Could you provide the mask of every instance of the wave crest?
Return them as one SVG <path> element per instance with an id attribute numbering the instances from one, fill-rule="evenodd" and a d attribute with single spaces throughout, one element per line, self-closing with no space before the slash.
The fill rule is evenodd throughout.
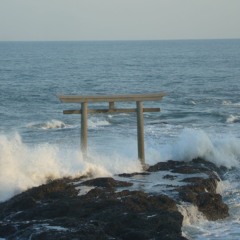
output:
<path id="1" fill-rule="evenodd" d="M 229 123 L 235 123 L 240 122 L 240 116 L 231 115 L 227 118 L 226 122 Z"/>
<path id="2" fill-rule="evenodd" d="M 161 148 L 161 159 L 170 159 L 186 161 L 191 161 L 192 159 L 200 157 L 212 162 L 218 166 L 224 166 L 228 168 L 236 167 L 240 167 L 240 139 L 229 135 L 219 136 L 215 136 L 208 134 L 202 130 L 190 129 L 186 128 L 188 129 L 184 129 L 177 139 L 175 143 L 170 145 L 166 145 Z"/>
<path id="3" fill-rule="evenodd" d="M 22 142 L 22 140 L 19 134 L 16 134 L 12 136 L 0 135 L 0 202 L 6 200 L 15 195 L 32 187 L 44 184 L 49 178 L 54 179 L 64 177 L 75 177 L 84 175 L 88 175 L 95 177 L 111 176 L 114 174 L 125 172 L 140 171 L 141 165 L 137 159 L 129 159 L 118 156 L 105 156 L 101 154 L 93 154 L 89 152 L 89 158 L 83 159 L 81 152 L 77 149 L 72 149 L 47 143 L 43 144 L 32 145 L 30 146 Z"/>
<path id="4" fill-rule="evenodd" d="M 53 120 L 55 119 L 48 121 L 47 122 L 39 123 L 32 123 L 28 124 L 27 128 L 41 129 L 45 130 L 52 129 L 61 129 L 65 128 L 70 127 L 70 126 L 61 121 L 57 120 Z"/>

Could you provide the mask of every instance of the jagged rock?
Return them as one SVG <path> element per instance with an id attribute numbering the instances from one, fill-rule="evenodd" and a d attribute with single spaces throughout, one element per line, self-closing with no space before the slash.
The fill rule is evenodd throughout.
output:
<path id="1" fill-rule="evenodd" d="M 163 177 L 165 179 L 173 180 L 177 178 L 178 177 L 174 175 L 170 175 L 168 174 Z"/>
<path id="2" fill-rule="evenodd" d="M 147 170 L 149 172 L 168 171 L 170 171 L 174 173 L 189 174 L 200 173 L 204 173 L 210 176 L 216 172 L 220 174 L 224 173 L 227 169 L 223 167 L 218 167 L 213 163 L 207 161 L 201 158 L 197 158 L 190 161 L 178 161 L 170 160 L 166 162 L 160 162 L 154 165 L 149 167 Z"/>
<path id="3" fill-rule="evenodd" d="M 176 161 L 170 160 L 166 162 L 160 162 L 152 166 L 148 166 L 150 167 L 146 170 L 149 172 L 165 171 L 169 171 L 175 168 L 177 167 L 175 166 L 181 166 L 183 163 L 179 161 Z"/>
<path id="4" fill-rule="evenodd" d="M 132 186 L 132 183 L 127 182 L 123 181 L 118 181 L 112 178 L 108 177 L 104 177 L 100 178 L 97 178 L 85 181 L 79 184 L 77 184 L 77 186 L 82 185 L 90 186 L 101 187 L 109 188 L 124 187 Z"/>
<path id="5" fill-rule="evenodd" d="M 4 224 L 0 224 L 0 236 L 5 238 L 6 237 L 13 234 L 17 232 L 17 228 L 10 223 L 2 223 Z"/>
<path id="6" fill-rule="evenodd" d="M 26 239 L 39 240 L 58 239 L 62 240 L 73 239 L 114 239 L 118 240 L 123 239 L 164 239 L 169 240 L 174 239 L 186 239 L 181 234 L 181 230 L 183 217 L 179 211 L 176 204 L 182 201 L 189 202 L 197 206 L 199 210 L 210 220 L 220 219 L 228 216 L 228 206 L 224 204 L 220 195 L 216 193 L 216 190 L 219 179 L 217 174 L 222 172 L 224 168 L 218 168 L 213 164 L 201 159 L 196 159 L 190 162 L 170 161 L 150 166 L 147 171 L 142 173 L 124 174 L 118 176 L 132 178 L 137 175 L 145 177 L 153 172 L 163 171 L 167 171 L 184 174 L 197 173 L 201 173 L 201 177 L 192 176 L 186 177 L 181 181 L 187 185 L 177 187 L 171 186 L 177 197 L 175 199 L 159 193 L 152 194 L 137 190 L 131 190 L 132 183 L 124 181 L 118 181 L 112 178 L 100 178 L 85 180 L 83 178 L 71 179 L 67 178 L 51 181 L 49 183 L 31 189 L 14 197 L 6 202 L 0 204 L 0 238 L 13 239 Z M 83 186 L 91 186 L 95 187 L 85 194 L 79 196 L 79 192 Z M 178 175 L 165 174 L 164 178 L 176 181 Z"/>
<path id="7" fill-rule="evenodd" d="M 6 202 L 0 204 L 0 218 L 1 218 L 5 217 L 5 214 L 13 213 L 30 209 L 36 209 L 41 202 L 42 201 L 46 202 L 48 200 L 56 200 L 61 198 L 73 196 L 77 196 L 78 192 L 79 192 L 73 185 L 69 184 L 69 180 L 65 179 L 61 179 L 63 180 L 56 180 L 40 186 L 27 190 L 27 191 L 15 196 Z"/>
<path id="8" fill-rule="evenodd" d="M 30 189 L 26 193 L 30 195 L 35 199 L 37 200 L 46 199 L 56 199 L 67 196 L 75 196 L 78 194 L 78 190 L 71 184 L 69 184 L 70 180 L 71 179 L 64 178 L 62 179 L 60 179 L 52 181 L 47 184 L 42 185 L 38 187 Z"/>
<path id="9" fill-rule="evenodd" d="M 184 186 L 178 188 L 177 191 L 179 191 L 179 198 L 183 201 L 189 202 L 197 206 L 199 210 L 200 211 L 206 216 L 208 220 L 213 220 L 222 219 L 228 216 L 229 216 L 228 211 L 228 206 L 224 203 L 223 203 L 221 195 L 217 194 L 216 191 L 218 179 L 214 178 L 203 179 L 199 178 L 191 178 L 187 179 L 183 179 L 188 182 L 193 183 L 192 184 Z"/>
<path id="10" fill-rule="evenodd" d="M 196 178 L 186 178 L 181 181 L 184 181 L 192 184 L 188 185 L 178 188 L 181 190 L 189 190 L 193 191 L 197 193 L 206 192 L 216 193 L 217 183 L 218 185 L 218 180 L 214 178 L 210 178 L 212 177 L 206 179 L 198 177 Z"/>
<path id="11" fill-rule="evenodd" d="M 151 174 L 147 172 L 136 172 L 134 173 L 128 173 L 118 174 L 118 176 L 123 177 L 130 178 L 128 177 L 141 176 L 145 176 Z"/>
<path id="12" fill-rule="evenodd" d="M 217 194 L 216 194 L 205 192 L 202 193 L 197 195 L 197 199 L 196 204 L 198 207 L 199 211 L 201 211 L 206 216 L 208 220 L 216 220 L 225 218 L 229 216 L 228 211 L 228 206 L 222 202 L 222 198 L 221 195 Z"/>
<path id="13" fill-rule="evenodd" d="M 59 180 L 30 190 L 17 196 L 5 203 L 0 205 L 2 220 L 7 219 L 11 222 L 13 229 L 4 233 L 0 231 L 0 237 L 27 239 L 31 238 L 36 240 L 45 239 L 97 239 L 112 239 L 130 239 L 137 237 L 140 239 L 185 239 L 181 234 L 181 228 L 183 217 L 178 211 L 175 200 L 163 195 L 152 196 L 141 191 L 133 191 L 125 190 L 116 192 L 114 187 L 130 186 L 126 182 L 118 181 L 108 178 L 100 178 L 83 182 L 83 185 L 89 184 L 97 187 L 89 191 L 86 195 L 78 196 L 72 185 L 66 180 Z M 20 203 L 29 198 L 35 199 L 34 205 L 28 208 L 22 207 Z M 57 225 L 59 230 L 52 228 Z"/>

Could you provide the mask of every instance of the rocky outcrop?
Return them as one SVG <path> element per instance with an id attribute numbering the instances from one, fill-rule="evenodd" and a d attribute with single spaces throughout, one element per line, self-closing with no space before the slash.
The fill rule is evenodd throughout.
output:
<path id="1" fill-rule="evenodd" d="M 117 177 L 127 181 L 120 181 L 113 178 L 79 179 L 71 179 L 67 178 L 51 181 L 44 185 L 30 189 L 25 192 L 20 194 L 5 202 L 0 204 L 0 238 L 13 239 L 30 239 L 34 240 L 47 239 L 170 239 L 185 239 L 181 234 L 181 230 L 183 218 L 176 205 L 182 201 L 189 202 L 197 206 L 199 210 L 205 214 L 209 220 L 215 220 L 228 216 L 228 207 L 223 203 L 220 195 L 216 193 L 217 182 L 220 180 L 216 172 L 224 171 L 209 163 L 200 159 L 189 162 L 182 162 L 170 161 L 149 167 L 148 171 L 142 173 L 122 174 Z M 174 186 L 172 189 L 175 193 L 176 198 L 158 193 L 145 192 L 135 189 L 131 179 L 138 177 L 146 177 L 159 171 L 167 171 L 164 179 L 175 182 L 179 173 L 184 174 L 185 178 L 182 178 L 180 186 Z M 201 176 L 197 177 L 188 176 L 189 173 L 204 173 L 206 177 Z M 83 187 L 88 187 L 88 191 L 82 192 Z"/>
<path id="2" fill-rule="evenodd" d="M 222 200 L 222 196 L 216 192 L 218 182 L 220 181 L 220 177 L 227 169 L 223 167 L 218 168 L 217 166 L 212 163 L 200 158 L 198 158 L 188 162 L 171 161 L 156 164 L 156 165 L 149 167 L 148 172 L 155 172 L 165 170 L 167 170 L 173 173 L 188 174 L 206 174 L 207 178 L 201 177 L 187 177 L 180 181 L 188 183 L 187 185 L 176 187 L 175 190 L 179 193 L 178 197 L 178 201 L 182 201 L 191 203 L 199 208 L 197 209 L 204 214 L 208 220 L 213 220 L 222 219 L 229 216 L 228 211 L 228 207 Z M 166 175 L 169 179 L 171 175 Z"/>
<path id="3" fill-rule="evenodd" d="M 184 239 L 181 235 L 181 226 L 183 217 L 177 210 L 175 201 L 166 196 L 161 195 L 157 196 L 152 196 L 146 193 L 139 191 L 133 191 L 125 190 L 116 192 L 116 187 L 125 187 L 133 184 L 121 181 L 117 181 L 111 178 L 101 178 L 85 181 L 80 184 L 85 185 L 98 186 L 84 195 L 78 197 L 78 192 L 73 184 L 71 184 L 69 179 L 58 180 L 27 191 L 0 205 L 1 219 L 0 237 L 6 237 L 10 239 L 30 239 L 50 239 L 149 239 L 153 238 L 158 239 Z"/>

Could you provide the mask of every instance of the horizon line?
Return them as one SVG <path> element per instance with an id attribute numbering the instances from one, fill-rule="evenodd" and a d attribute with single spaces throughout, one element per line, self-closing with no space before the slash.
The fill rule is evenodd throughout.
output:
<path id="1" fill-rule="evenodd" d="M 240 40 L 240 38 L 181 38 L 177 39 L 89 39 L 83 40 L 85 39 L 73 40 L 66 40 L 62 39 L 58 40 L 0 40 L 0 42 L 128 42 L 133 41 L 131 42 L 144 41 L 200 41 L 219 40 Z"/>

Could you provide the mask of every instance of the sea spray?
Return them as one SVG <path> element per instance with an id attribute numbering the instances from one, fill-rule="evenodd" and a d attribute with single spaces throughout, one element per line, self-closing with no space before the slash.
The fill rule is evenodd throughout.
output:
<path id="1" fill-rule="evenodd" d="M 220 219 L 216 221 L 208 221 L 204 214 L 198 210 L 198 207 L 190 203 L 184 202 L 182 202 L 177 205 L 178 209 L 181 213 L 183 215 L 183 219 L 182 234 L 190 240 L 197 239 L 201 240 L 214 239 L 226 239 L 225 232 L 228 227 L 229 222 L 229 218 L 221 219 Z M 226 182 L 220 181 L 217 187 L 216 192 L 222 195 L 224 195 L 224 191 L 228 188 L 228 184 Z M 219 230 L 216 230 L 216 226 L 217 228 Z M 219 237 L 221 236 L 222 238 Z"/>
<path id="2" fill-rule="evenodd" d="M 0 139 L 0 166 L 1 164 L 0 173 L 0 201 L 5 200 L 15 194 L 27 189 L 27 188 L 39 185 L 45 182 L 47 178 L 52 177 L 57 178 L 64 174 L 64 168 L 61 167 L 61 163 L 57 161 L 56 151 L 55 147 L 46 144 L 33 147 L 29 147 L 22 142 L 21 137 L 17 134 L 13 135 L 15 136 L 7 137 L 1 134 Z"/>
<path id="3" fill-rule="evenodd" d="M 200 157 L 212 162 L 218 166 L 224 166 L 228 168 L 238 167 L 240 163 L 240 139 L 230 135 L 226 135 L 222 136 L 217 134 L 213 135 L 209 134 L 202 130 L 191 129 L 186 127 L 180 134 L 174 143 L 170 145 L 167 144 L 161 147 L 160 151 L 161 159 L 170 159 L 184 161 L 191 161 L 192 159 Z"/>
<path id="4" fill-rule="evenodd" d="M 188 203 L 183 203 L 183 202 L 177 206 L 179 211 L 180 211 L 184 218 L 183 219 L 183 226 L 191 225 L 193 224 L 197 224 L 207 220 L 203 213 L 200 212 L 197 207 L 192 204 Z"/>
<path id="5" fill-rule="evenodd" d="M 173 154 L 174 154 L 173 158 L 176 159 L 190 161 L 195 158 L 200 157 L 211 154 L 213 147 L 212 143 L 210 139 L 207 134 L 203 131 L 198 130 L 198 131 L 191 129 L 184 129 L 178 138 L 178 139 L 175 145 L 173 145 Z"/>
<path id="6" fill-rule="evenodd" d="M 92 177 L 111 176 L 118 173 L 140 171 L 141 169 L 140 163 L 135 159 L 120 158 L 120 156 L 111 156 L 111 157 L 98 154 L 90 153 L 88 159 L 83 159 L 81 152 L 77 149 L 71 149 L 60 146 L 49 144 L 41 144 L 30 146 L 22 142 L 22 140 L 18 133 L 11 136 L 0 135 L 0 201 L 3 201 L 29 188 L 40 185 L 46 182 L 49 178 L 54 179 L 62 177 L 74 177 L 84 175 L 91 175 Z"/>

